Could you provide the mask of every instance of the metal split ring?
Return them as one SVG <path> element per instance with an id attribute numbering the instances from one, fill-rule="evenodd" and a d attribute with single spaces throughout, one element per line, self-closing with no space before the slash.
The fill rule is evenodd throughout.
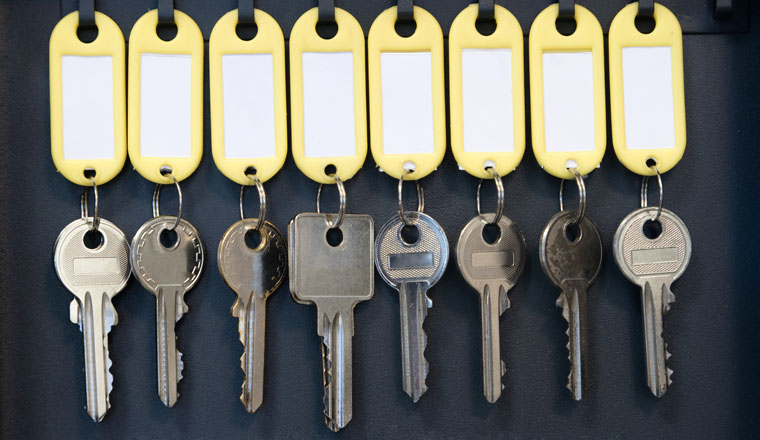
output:
<path id="1" fill-rule="evenodd" d="M 398 187 L 398 214 L 403 223 L 407 226 L 411 226 L 412 224 L 404 214 L 403 197 L 403 184 L 405 176 L 413 172 L 414 170 L 404 169 L 399 180 Z M 416 183 L 418 202 L 417 212 L 421 213 L 424 212 L 424 193 L 423 189 L 418 180 L 414 181 Z"/>
<path id="2" fill-rule="evenodd" d="M 586 206 L 586 191 L 585 184 L 582 177 L 577 168 L 573 167 L 567 169 L 574 175 L 574 179 L 578 187 L 579 193 L 579 200 L 578 217 L 570 224 L 577 225 L 582 221 L 585 216 Z M 565 179 L 561 179 L 559 194 L 559 199 L 560 211 L 564 211 L 563 194 Z"/>
<path id="3" fill-rule="evenodd" d="M 656 174 L 659 190 L 659 202 L 657 206 L 657 211 L 656 216 L 652 219 L 657 222 L 660 217 L 662 211 L 663 205 L 663 201 L 664 193 L 662 180 L 661 175 L 655 163 L 649 168 L 653 168 Z M 642 181 L 641 192 L 641 207 L 645 209 L 648 205 L 648 183 L 650 176 L 644 176 Z"/>
<path id="4" fill-rule="evenodd" d="M 162 168 L 161 173 L 164 176 L 168 174 L 173 181 L 178 193 L 178 211 L 174 225 L 168 229 L 173 231 L 179 225 L 182 214 L 183 200 L 182 192 L 178 181 L 174 176 L 170 168 Z M 157 183 L 154 189 L 152 200 L 152 209 L 154 217 L 160 217 L 160 209 L 159 202 L 161 190 L 164 185 L 160 183 Z"/>
<path id="5" fill-rule="evenodd" d="M 259 195 L 259 215 L 254 230 L 258 231 L 265 222 L 266 214 L 266 194 L 262 183 L 258 176 L 254 175 L 246 175 L 251 180 L 251 184 L 241 186 L 239 204 L 241 220 L 245 220 L 246 218 L 244 212 L 244 196 L 246 188 L 255 184 Z"/>
<path id="6" fill-rule="evenodd" d="M 337 175 L 331 177 L 333 177 L 337 186 L 339 195 L 339 209 L 337 217 L 334 221 L 330 221 L 330 214 L 326 214 L 329 228 L 332 229 L 340 228 L 344 219 L 346 210 L 346 191 L 343 183 Z M 321 213 L 321 196 L 323 184 L 320 184 L 317 196 L 317 213 Z"/>
<path id="7" fill-rule="evenodd" d="M 99 230 L 100 218 L 98 213 L 99 203 L 99 198 L 97 186 L 94 177 L 91 177 L 92 186 L 94 195 L 94 214 L 92 218 L 91 226 L 90 230 L 95 231 Z M 89 222 L 88 195 L 88 190 L 86 186 L 80 198 L 80 205 L 81 217 Z"/>
<path id="8" fill-rule="evenodd" d="M 494 219 L 490 223 L 495 225 L 499 223 L 503 215 L 505 200 L 504 188 L 502 180 L 495 168 L 490 166 L 485 169 L 492 173 L 494 182 L 497 190 L 497 208 Z M 485 223 L 489 223 L 481 212 L 481 187 L 484 179 L 481 179 L 478 185 L 476 199 L 477 210 L 478 214 Z"/>

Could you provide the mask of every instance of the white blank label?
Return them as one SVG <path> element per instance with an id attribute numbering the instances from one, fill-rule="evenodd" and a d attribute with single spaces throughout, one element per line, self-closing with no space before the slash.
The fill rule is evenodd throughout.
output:
<path id="1" fill-rule="evenodd" d="M 593 61 L 592 52 L 571 52 L 567 53 L 545 52 L 543 58 L 545 144 L 547 152 L 560 152 L 593 151 L 595 147 L 594 88 Z"/>
<path id="2" fill-rule="evenodd" d="M 381 54 L 382 125 L 383 131 L 383 154 L 414 154 L 434 152 L 434 131 L 432 77 L 432 57 L 430 52 L 411 52 L 407 53 L 387 52 Z"/>
<path id="3" fill-rule="evenodd" d="M 141 57 L 140 111 L 140 154 L 144 157 L 191 157 L 191 95 L 192 59 L 191 55 L 174 55 L 143 53 Z"/>
<path id="4" fill-rule="evenodd" d="M 675 147 L 675 131 L 674 100 L 672 76 L 672 59 L 670 47 L 628 47 L 622 49 L 623 80 L 626 148 L 631 149 L 658 149 Z"/>
<path id="5" fill-rule="evenodd" d="M 62 91 L 63 151 L 64 159 L 75 160 L 112 159 L 114 155 L 115 142 L 114 127 L 114 103 L 113 60 L 111 56 L 67 56 L 61 58 Z"/>
<path id="6" fill-rule="evenodd" d="M 304 127 L 304 153 L 306 157 L 341 157 L 356 155 L 353 52 L 324 53 L 318 52 L 304 52 L 302 56 Z"/>
<path id="7" fill-rule="evenodd" d="M 271 157 L 275 156 L 275 127 L 273 61 L 272 54 L 236 54 L 222 56 L 222 73 L 225 157 L 232 159 Z"/>
<path id="8" fill-rule="evenodd" d="M 512 81 L 512 53 L 510 49 L 464 49 L 462 53 L 462 99 L 464 152 L 510 152 L 514 150 L 514 131 Z"/>

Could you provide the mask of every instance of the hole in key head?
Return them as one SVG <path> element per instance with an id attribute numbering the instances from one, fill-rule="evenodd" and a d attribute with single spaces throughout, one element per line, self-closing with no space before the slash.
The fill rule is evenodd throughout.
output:
<path id="1" fill-rule="evenodd" d="M 179 242 L 179 238 L 176 230 L 167 228 L 161 231 L 159 235 L 159 241 L 162 247 L 168 250 L 175 248 Z"/>
<path id="2" fill-rule="evenodd" d="M 645 237 L 651 240 L 656 240 L 662 235 L 663 229 L 661 222 L 658 220 L 646 220 L 642 225 L 642 231 Z"/>
<path id="3" fill-rule="evenodd" d="M 91 250 L 97 249 L 104 244 L 104 238 L 103 234 L 99 231 L 93 229 L 86 232 L 83 237 L 83 243 L 85 247 Z"/>
<path id="4" fill-rule="evenodd" d="M 576 243 L 581 240 L 582 231 L 577 223 L 568 223 L 565 227 L 564 231 L 566 239 L 571 243 Z"/>
<path id="5" fill-rule="evenodd" d="M 329 228 L 326 234 L 326 240 L 329 245 L 333 247 L 337 247 L 341 244 L 343 240 L 343 236 L 342 231 L 338 228 Z"/>
<path id="6" fill-rule="evenodd" d="M 400 229 L 399 234 L 401 239 L 404 244 L 410 246 L 415 244 L 419 241 L 420 237 L 420 232 L 418 226 L 411 224 L 413 225 L 405 225 Z"/>
<path id="7" fill-rule="evenodd" d="M 249 229 L 244 236 L 244 240 L 247 247 L 251 250 L 258 250 L 262 246 L 263 242 L 263 236 L 260 230 L 253 229 Z"/>
<path id="8" fill-rule="evenodd" d="M 488 223 L 483 227 L 482 232 L 482 237 L 485 243 L 490 244 L 495 244 L 500 240 L 501 236 L 501 230 L 499 226 L 492 223 Z"/>

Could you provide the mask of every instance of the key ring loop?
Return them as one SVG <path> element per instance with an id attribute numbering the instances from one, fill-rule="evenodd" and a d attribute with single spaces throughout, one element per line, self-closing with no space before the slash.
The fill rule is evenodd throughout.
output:
<path id="1" fill-rule="evenodd" d="M 403 197 L 403 183 L 406 175 L 411 173 L 414 171 L 405 168 L 399 179 L 398 188 L 398 214 L 403 223 L 407 226 L 411 226 L 412 224 L 404 214 Z M 424 191 L 422 187 L 419 183 L 419 181 L 415 181 L 416 184 L 418 201 L 417 212 L 422 213 L 424 212 Z"/>
<path id="2" fill-rule="evenodd" d="M 661 175 L 659 171 L 655 162 L 649 167 L 655 170 L 657 179 L 659 191 L 659 202 L 657 206 L 657 212 L 652 221 L 658 221 L 662 212 L 663 204 L 664 193 L 662 180 Z M 644 208 L 648 207 L 648 183 L 650 176 L 644 176 L 642 181 L 641 192 L 641 207 Z"/>
<path id="3" fill-rule="evenodd" d="M 93 176 L 91 179 L 94 197 L 94 215 L 91 223 L 87 220 L 91 227 L 90 228 L 91 231 L 96 231 L 99 229 L 100 219 L 98 212 L 99 204 L 99 198 L 97 185 Z M 80 210 L 82 219 L 89 219 L 88 198 L 88 190 L 86 186 L 80 198 Z"/>
<path id="4" fill-rule="evenodd" d="M 341 226 L 345 216 L 346 206 L 346 193 L 344 185 L 340 178 L 336 174 L 333 177 L 337 186 L 339 195 L 339 211 L 335 220 L 332 223 L 329 218 L 331 214 L 327 214 L 327 222 L 330 229 L 336 229 Z M 324 185 L 320 183 L 317 196 L 317 213 L 321 213 L 321 193 Z"/>
<path id="5" fill-rule="evenodd" d="M 573 167 L 567 169 L 574 174 L 574 179 L 578 187 L 579 193 L 579 200 L 578 217 L 570 224 L 577 225 L 582 221 L 585 216 L 586 206 L 586 191 L 585 184 L 582 177 L 577 168 Z M 564 211 L 563 194 L 565 179 L 561 179 L 560 185 L 559 196 L 560 211 Z"/>
<path id="6" fill-rule="evenodd" d="M 481 211 L 481 187 L 484 179 L 480 179 L 477 190 L 476 201 L 478 215 L 486 224 L 490 223 L 491 224 L 497 225 L 502 218 L 505 204 L 504 186 L 501 178 L 493 166 L 485 168 L 492 173 L 494 182 L 497 190 L 497 209 L 493 221 L 489 222 L 484 216 Z"/>
<path id="7" fill-rule="evenodd" d="M 246 175 L 251 180 L 251 184 L 247 185 L 241 185 L 239 204 L 241 220 L 245 220 L 246 218 L 244 212 L 244 196 L 246 188 L 255 185 L 258 191 L 259 199 L 259 214 L 254 230 L 258 231 L 265 222 L 266 212 L 266 194 L 261 180 L 255 175 Z"/>
<path id="8" fill-rule="evenodd" d="M 179 183 L 173 174 L 171 168 L 167 167 L 161 167 L 161 174 L 165 176 L 168 174 L 173 181 L 178 193 L 178 211 L 174 225 L 169 230 L 174 231 L 179 224 L 182 215 L 183 201 L 182 192 Z M 164 185 L 159 183 L 154 187 L 152 202 L 152 209 L 154 218 L 160 216 L 160 208 L 159 203 L 161 190 Z"/>

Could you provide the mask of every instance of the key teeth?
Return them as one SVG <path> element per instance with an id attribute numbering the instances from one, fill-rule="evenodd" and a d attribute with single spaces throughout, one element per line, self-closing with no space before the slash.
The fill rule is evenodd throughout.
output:
<path id="1" fill-rule="evenodd" d="M 177 351 L 177 382 L 179 382 L 183 378 L 182 374 L 184 367 L 183 361 L 182 358 L 182 354 L 183 353 L 178 350 Z"/>
<path id="2" fill-rule="evenodd" d="M 499 291 L 500 309 L 499 314 L 502 315 L 505 311 L 511 307 L 511 302 L 508 296 L 508 292 L 503 286 L 499 286 Z"/>

